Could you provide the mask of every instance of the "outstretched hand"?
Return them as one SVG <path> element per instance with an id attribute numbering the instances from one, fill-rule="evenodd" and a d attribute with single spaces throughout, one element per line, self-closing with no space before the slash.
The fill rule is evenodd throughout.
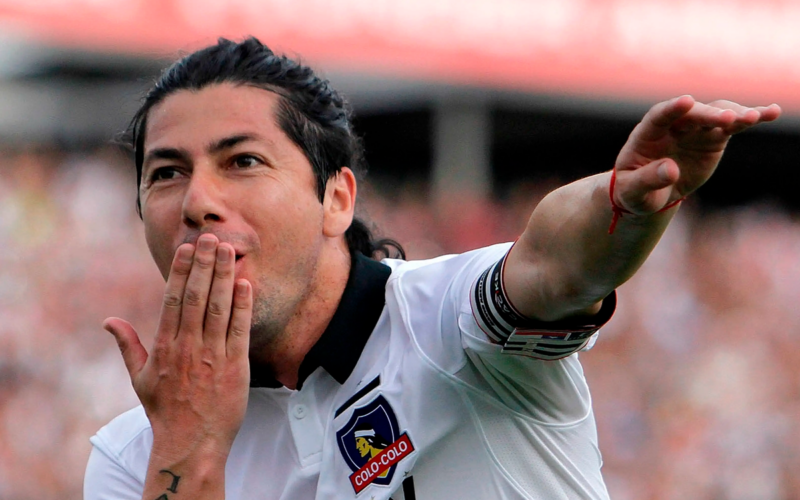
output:
<path id="1" fill-rule="evenodd" d="M 635 214 L 644 215 L 656 212 L 691 193 L 705 183 L 713 174 L 732 135 L 760 123 L 772 121 L 780 117 L 781 109 L 775 104 L 751 108 L 729 101 L 717 101 L 707 104 L 697 102 L 688 94 L 653 106 L 633 131 L 617 158 L 615 165 L 616 175 L 614 202 L 622 208 Z"/>

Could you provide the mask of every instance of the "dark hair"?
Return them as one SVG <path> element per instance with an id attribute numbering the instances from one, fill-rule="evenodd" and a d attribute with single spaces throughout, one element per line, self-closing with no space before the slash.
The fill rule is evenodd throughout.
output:
<path id="1" fill-rule="evenodd" d="M 280 96 L 276 117 L 281 130 L 303 151 L 310 163 L 316 178 L 318 198 L 323 201 L 327 181 L 341 171 L 342 166 L 348 166 L 360 180 L 366 172 L 362 140 L 353 132 L 351 124 L 352 113 L 346 101 L 327 81 L 318 77 L 311 68 L 284 56 L 277 55 L 253 36 L 238 43 L 220 37 L 218 43 L 183 57 L 165 70 L 145 97 L 142 105 L 133 118 L 128 129 L 127 140 L 133 150 L 137 174 L 137 193 L 141 180 L 147 117 L 151 108 L 179 90 L 199 90 L 210 85 L 225 83 L 251 86 L 274 92 Z M 370 228 L 357 216 L 344 234 L 352 257 L 358 252 L 370 257 L 382 254 L 387 257 L 406 258 L 400 243 L 390 239 L 374 240 Z M 137 210 L 141 217 L 141 205 L 137 194 Z"/>

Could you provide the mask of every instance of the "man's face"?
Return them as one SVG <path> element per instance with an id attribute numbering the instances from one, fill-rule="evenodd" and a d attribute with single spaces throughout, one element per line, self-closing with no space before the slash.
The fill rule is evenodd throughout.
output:
<path id="1" fill-rule="evenodd" d="M 178 91 L 150 110 L 147 123 L 140 196 L 147 243 L 159 269 L 166 280 L 176 248 L 184 242 L 195 242 L 200 234 L 213 233 L 223 242 L 230 242 L 236 251 L 236 278 L 247 278 L 254 287 L 253 348 L 279 334 L 312 286 L 323 241 L 323 207 L 317 196 L 315 179 L 310 164 L 300 148 L 289 139 L 276 123 L 275 114 L 279 97 L 274 93 L 253 87 L 218 84 L 196 91 Z"/>

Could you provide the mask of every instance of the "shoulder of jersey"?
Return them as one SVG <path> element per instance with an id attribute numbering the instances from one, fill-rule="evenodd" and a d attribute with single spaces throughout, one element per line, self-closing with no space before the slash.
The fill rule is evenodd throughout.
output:
<path id="1" fill-rule="evenodd" d="M 149 447 L 152 439 L 150 430 L 151 426 L 142 406 L 140 405 L 118 416 L 99 430 L 91 440 L 93 444 L 107 454 L 118 457 L 131 445 Z"/>
<path id="2" fill-rule="evenodd" d="M 389 281 L 396 279 L 404 274 L 409 272 L 443 264 L 456 265 L 461 264 L 476 258 L 480 255 L 485 254 L 497 254 L 496 258 L 501 258 L 504 254 L 511 247 L 511 243 L 501 243 L 458 254 L 448 254 L 428 259 L 407 261 L 395 259 L 384 259 L 380 261 L 392 269 L 392 274 Z"/>

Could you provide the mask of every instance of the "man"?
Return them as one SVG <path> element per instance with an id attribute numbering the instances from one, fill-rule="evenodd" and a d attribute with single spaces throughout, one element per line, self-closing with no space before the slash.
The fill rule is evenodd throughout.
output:
<path id="1" fill-rule="evenodd" d="M 589 393 L 575 352 L 590 346 L 616 306 L 614 290 L 637 270 L 659 239 L 682 199 L 711 177 L 730 135 L 780 115 L 778 106 L 748 108 L 724 100 L 706 106 L 686 95 L 654 106 L 635 129 L 610 171 L 556 189 L 538 205 L 519 241 L 423 262 L 368 258 L 387 249 L 373 242 L 363 223 L 353 220 L 361 147 L 351 130 L 344 101 L 308 68 L 274 54 L 253 38 L 238 44 L 223 40 L 178 62 L 163 74 L 134 120 L 132 137 L 139 180 L 140 207 L 148 246 L 167 283 L 159 327 L 149 354 L 130 323 L 110 317 L 104 325 L 116 338 L 142 406 L 123 414 L 96 434 L 86 476 L 85 499 L 309 499 L 313 498 L 428 499 L 607 498 Z M 365 461 L 357 443 L 373 431 L 387 445 Z"/>

